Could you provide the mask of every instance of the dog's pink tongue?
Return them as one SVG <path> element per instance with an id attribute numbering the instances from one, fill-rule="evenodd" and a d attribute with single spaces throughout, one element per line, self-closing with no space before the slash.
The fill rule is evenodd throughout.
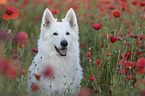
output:
<path id="1" fill-rule="evenodd" d="M 64 50 L 60 50 L 60 52 L 62 55 L 66 55 L 67 53 L 66 49 Z"/>

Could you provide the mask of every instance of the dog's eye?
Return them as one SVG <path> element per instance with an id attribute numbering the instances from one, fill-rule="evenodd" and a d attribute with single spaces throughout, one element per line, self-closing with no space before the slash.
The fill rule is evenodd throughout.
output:
<path id="1" fill-rule="evenodd" d="M 68 33 L 67 31 L 66 35 L 70 35 L 69 31 Z"/>
<path id="2" fill-rule="evenodd" d="M 58 33 L 54 32 L 53 35 L 58 35 Z"/>

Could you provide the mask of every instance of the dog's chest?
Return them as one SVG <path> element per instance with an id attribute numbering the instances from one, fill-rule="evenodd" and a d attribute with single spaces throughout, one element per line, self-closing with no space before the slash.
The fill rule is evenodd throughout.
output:
<path id="1" fill-rule="evenodd" d="M 48 67 L 50 67 L 53 73 L 53 78 L 56 83 L 58 82 L 60 84 L 70 83 L 74 81 L 72 80 L 76 77 L 77 71 L 77 63 L 79 63 L 74 60 L 66 58 L 62 59 L 63 58 L 55 58 L 55 60 L 50 58 L 48 59 L 43 59 L 39 60 L 38 58 L 33 60 L 35 61 L 33 62 L 38 62 L 37 65 L 37 67 L 33 66 L 36 68 L 30 68 L 32 69 L 36 69 L 34 73 L 42 74 L 43 71 Z"/>

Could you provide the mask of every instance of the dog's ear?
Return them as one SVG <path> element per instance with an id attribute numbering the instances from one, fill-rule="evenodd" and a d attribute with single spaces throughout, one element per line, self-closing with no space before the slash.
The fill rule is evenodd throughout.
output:
<path id="1" fill-rule="evenodd" d="M 49 27 L 52 22 L 56 20 L 55 19 L 52 14 L 50 10 L 47 8 L 46 8 L 43 14 L 42 21 L 42 25 L 41 26 L 45 27 Z"/>
<path id="2" fill-rule="evenodd" d="M 65 18 L 63 19 L 67 21 L 68 21 L 71 27 L 74 28 L 72 27 L 77 27 L 78 25 L 77 24 L 77 20 L 76 15 L 73 9 L 71 7 L 70 9 L 67 13 Z"/>

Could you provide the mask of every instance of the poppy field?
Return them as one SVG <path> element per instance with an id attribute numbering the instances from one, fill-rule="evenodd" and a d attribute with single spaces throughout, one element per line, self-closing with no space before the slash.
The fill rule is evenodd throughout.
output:
<path id="1" fill-rule="evenodd" d="M 79 93 L 78 92 L 79 96 L 145 96 L 145 0 L 0 0 L 0 96 L 27 96 L 26 88 L 27 90 L 28 69 L 32 62 L 34 56 L 38 53 L 37 44 L 37 40 L 39 39 L 40 29 L 41 22 L 43 13 L 46 8 L 49 8 L 53 14 L 55 18 L 58 18 L 58 21 L 65 17 L 66 12 L 71 8 L 73 8 L 76 14 L 78 22 L 79 28 L 80 55 L 80 63 L 83 69 L 83 75 L 84 77 L 81 81 L 81 85 L 82 87 Z M 32 91 L 36 92 L 36 93 L 40 91 L 39 85 L 33 83 L 32 87 Z M 40 76 L 38 74 L 34 74 L 37 80 L 40 80 Z"/>

